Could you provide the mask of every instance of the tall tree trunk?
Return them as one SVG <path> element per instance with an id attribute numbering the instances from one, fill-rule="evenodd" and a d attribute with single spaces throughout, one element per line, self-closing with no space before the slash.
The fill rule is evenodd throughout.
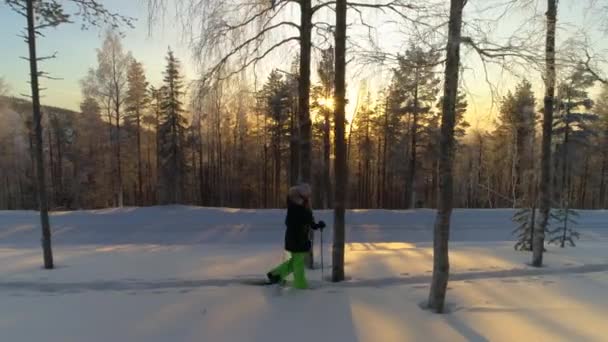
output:
<path id="1" fill-rule="evenodd" d="M 380 208 L 386 208 L 387 204 L 387 173 L 388 151 L 388 112 L 385 112 L 385 118 L 384 135 L 382 140 L 383 144 L 382 149 L 382 166 L 380 194 Z"/>
<path id="2" fill-rule="evenodd" d="M 379 159 L 377 164 L 376 189 L 376 208 L 382 208 L 382 198 L 384 194 L 384 177 L 383 166 L 385 163 L 386 158 L 383 152 L 382 155 Z M 383 148 L 382 143 L 382 138 L 378 135 L 378 152 L 382 151 Z"/>
<path id="3" fill-rule="evenodd" d="M 298 180 L 299 166 L 299 136 L 297 126 L 297 115 L 294 110 L 290 116 L 290 130 L 291 134 L 290 139 L 290 169 L 289 185 L 291 186 L 296 185 Z"/>
<path id="4" fill-rule="evenodd" d="M 324 121 L 323 144 L 323 189 L 324 199 L 323 208 L 330 208 L 332 205 L 332 191 L 330 171 L 330 148 L 331 150 L 330 133 L 331 126 L 330 123 L 330 114 L 328 109 L 324 109 Z"/>
<path id="5" fill-rule="evenodd" d="M 107 128 L 108 126 L 108 136 L 109 140 L 108 153 L 108 159 L 109 171 L 108 173 L 110 181 L 110 189 L 111 205 L 116 207 L 115 184 L 115 169 L 114 160 L 113 130 L 114 128 L 113 123 L 113 119 L 111 105 L 111 100 L 108 96 L 108 103 L 106 103 L 106 114 L 108 121 Z"/>
<path id="6" fill-rule="evenodd" d="M 608 153 L 603 153 L 601 172 L 600 176 L 599 203 L 599 208 L 606 208 L 606 175 L 608 168 Z"/>
<path id="7" fill-rule="evenodd" d="M 298 105 L 300 132 L 300 165 L 299 178 L 300 182 L 311 183 L 312 164 L 311 159 L 311 147 L 312 125 L 309 110 L 310 82 L 310 74 L 311 52 L 312 11 L 311 0 L 300 0 L 301 15 L 300 26 L 301 33 L 300 42 L 300 59 L 298 85 Z"/>
<path id="8" fill-rule="evenodd" d="M 583 209 L 586 208 L 587 186 L 588 179 L 589 175 L 589 156 L 587 155 L 585 159 L 585 164 L 583 173 L 581 181 L 580 190 L 581 192 L 579 200 L 579 207 Z M 592 203 L 591 205 L 590 209 L 591 207 L 592 209 Z"/>
<path id="9" fill-rule="evenodd" d="M 138 191 L 137 202 L 139 206 L 143 206 L 143 181 L 142 166 L 141 143 L 141 122 L 140 117 L 139 108 L 137 108 L 136 116 L 137 132 L 136 136 L 137 142 L 138 170 Z"/>
<path id="10" fill-rule="evenodd" d="M 38 79 L 39 74 L 37 64 L 38 59 L 36 55 L 36 35 L 34 7 L 34 0 L 26 0 L 27 27 L 27 41 L 29 49 L 29 57 L 33 112 L 33 123 L 35 131 L 35 150 L 36 168 L 37 190 L 42 232 L 42 243 L 44 266 L 47 270 L 54 268 L 51 240 L 51 231 L 48 212 L 47 191 L 45 181 L 43 146 L 43 131 L 42 127 L 40 97 Z"/>
<path id="11" fill-rule="evenodd" d="M 530 223 L 530 235 L 528 243 L 530 247 L 529 248 L 531 249 L 526 249 L 524 250 L 531 251 L 534 239 L 535 225 L 537 224 L 536 219 L 536 213 L 537 209 L 536 207 L 536 203 L 533 203 L 531 210 L 532 210 L 531 214 Z"/>
<path id="12" fill-rule="evenodd" d="M 56 181 L 55 160 L 51 133 L 51 129 L 48 129 L 47 136 L 48 134 L 49 154 L 49 158 L 50 166 L 49 164 L 50 172 L 50 184 L 49 184 L 51 196 L 49 200 L 49 205 L 52 209 L 53 203 L 57 203 L 57 197 Z"/>
<path id="13" fill-rule="evenodd" d="M 57 191 L 57 195 L 55 201 L 56 204 L 67 205 L 65 202 L 65 193 L 63 183 L 63 156 L 60 135 L 56 133 L 56 137 L 57 153 L 57 169 L 56 174 L 57 178 L 56 185 Z"/>
<path id="14" fill-rule="evenodd" d="M 8 175 L 5 175 L 5 185 L 4 189 L 6 190 L 6 204 L 4 207 L 4 209 L 10 210 L 11 208 L 12 195 L 11 194 L 11 189 Z M 22 180 L 21 182 L 21 177 L 19 177 L 19 184 L 21 188 L 21 186 Z"/>
<path id="15" fill-rule="evenodd" d="M 416 174 L 416 150 L 417 142 L 418 120 L 418 69 L 416 69 L 414 96 L 414 106 L 412 116 L 411 133 L 410 131 L 411 139 L 410 155 L 406 184 L 405 209 L 412 209 L 415 205 L 415 193 L 414 186 Z"/>
<path id="16" fill-rule="evenodd" d="M 432 165 L 432 180 L 431 182 L 432 186 L 431 207 L 433 208 L 437 208 L 438 206 L 438 202 L 437 198 L 439 189 L 438 184 L 439 186 L 439 161 L 436 159 L 434 159 Z"/>
<path id="17" fill-rule="evenodd" d="M 204 205 L 205 201 L 204 181 L 203 172 L 203 152 L 202 129 L 202 125 L 199 120 L 198 135 L 198 140 L 199 168 L 199 175 L 198 173 L 199 181 L 199 196 L 200 198 L 199 205 Z"/>
<path id="18" fill-rule="evenodd" d="M 564 203 L 564 201 L 569 201 L 568 194 L 569 191 L 567 187 L 567 179 L 569 172 L 569 166 L 570 168 L 568 157 L 569 148 L 570 116 L 570 100 L 568 100 L 567 105 L 566 121 L 565 125 L 564 136 L 564 140 L 562 146 L 562 155 L 561 159 L 562 167 L 562 177 L 560 186 L 560 190 L 561 202 Z"/>
<path id="19" fill-rule="evenodd" d="M 178 201 L 178 189 L 180 182 L 180 174 L 178 162 L 178 150 L 177 141 L 178 137 L 176 117 L 174 111 L 171 114 L 171 140 L 172 138 L 171 147 L 172 150 L 171 155 L 171 173 L 174 177 L 171 177 L 171 197 L 170 204 L 176 204 Z M 172 88 L 170 93 L 173 93 Z"/>
<path id="20" fill-rule="evenodd" d="M 534 235 L 533 254 L 532 265 L 540 268 L 543 264 L 543 257 L 545 233 L 549 218 L 551 205 L 551 148 L 555 83 L 555 46 L 556 32 L 557 10 L 557 0 L 547 0 L 547 4 L 548 8 L 546 13 L 547 21 L 546 46 L 546 72 L 545 83 L 546 89 L 544 101 L 541 169 L 541 174 L 539 187 L 540 193 L 540 204 L 539 208 L 540 218 L 540 224 L 536 225 L 536 231 Z"/>
<path id="21" fill-rule="evenodd" d="M 155 154 L 156 152 L 155 165 L 156 178 L 155 191 L 156 203 L 160 203 L 161 199 L 161 165 L 160 146 L 161 144 L 159 131 L 160 127 L 161 103 L 161 93 L 159 89 L 155 94 L 156 100 L 155 123 Z"/>
<path id="22" fill-rule="evenodd" d="M 371 204 L 372 197 L 371 184 L 372 174 L 371 165 L 371 161 L 372 157 L 368 154 L 365 161 L 364 182 L 364 191 L 363 195 L 364 205 L 365 209 L 370 208 Z M 367 140 L 367 144 L 371 147 L 371 141 L 368 136 Z M 367 132 L 369 135 L 369 127 Z"/>
<path id="23" fill-rule="evenodd" d="M 216 183 L 218 186 L 217 190 L 218 198 L 218 202 L 219 206 L 224 206 L 224 176 L 223 171 L 224 167 L 223 162 L 224 161 L 222 147 L 222 142 L 221 119 L 221 102 L 218 102 L 217 107 L 216 115 L 217 115 L 216 127 L 217 135 L 217 158 L 216 179 Z M 221 101 L 221 98 L 218 100 Z"/>
<path id="24" fill-rule="evenodd" d="M 150 188 L 151 188 L 150 184 L 152 177 L 153 179 L 152 172 L 151 150 L 150 145 L 149 140 L 148 138 L 147 150 L 146 148 L 147 154 L 147 170 L 146 175 L 147 183 L 146 187 L 145 204 L 149 205 L 151 202 L 151 193 Z"/>
<path id="25" fill-rule="evenodd" d="M 345 223 L 345 205 L 347 181 L 347 167 L 346 152 L 345 129 L 345 57 L 347 0 L 337 0 L 336 5 L 335 60 L 335 126 L 334 130 L 335 148 L 335 186 L 334 221 L 332 259 L 332 281 L 337 282 L 345 279 L 344 265 Z"/>
<path id="26" fill-rule="evenodd" d="M 520 134 L 519 129 L 516 129 L 516 141 L 515 145 L 516 145 L 514 160 L 513 175 L 514 180 L 513 193 L 513 208 L 521 207 L 523 205 L 521 201 L 523 193 L 523 167 L 522 163 L 524 150 L 527 146 L 523 145 L 523 136 Z"/>
<path id="27" fill-rule="evenodd" d="M 280 133 L 278 128 L 277 128 L 274 139 L 273 146 L 274 171 L 273 198 L 273 206 L 278 208 L 279 203 L 281 183 L 281 168 Z"/>
<path id="28" fill-rule="evenodd" d="M 263 149 L 263 162 L 264 166 L 263 171 L 263 206 L 264 208 L 268 208 L 268 189 L 269 185 L 268 174 L 268 148 L 266 144 L 264 144 Z"/>
<path id="29" fill-rule="evenodd" d="M 116 124 L 116 149 L 117 177 L 118 182 L 117 197 L 118 207 L 123 207 L 123 197 L 124 193 L 123 188 L 122 169 L 121 154 L 120 123 L 120 101 L 117 97 L 115 105 L 115 110 L 116 118 L 115 116 Z"/>
<path id="30" fill-rule="evenodd" d="M 476 193 L 479 193 L 479 188 L 482 184 L 483 168 L 483 137 L 480 133 L 479 137 L 479 141 L 478 160 L 478 166 L 477 181 L 477 185 L 478 187 Z M 478 203 L 482 203 L 481 202 L 478 198 Z M 490 202 L 489 198 L 487 202 Z"/>
<path id="31" fill-rule="evenodd" d="M 364 188 L 365 177 L 363 174 L 361 158 L 359 158 L 357 162 L 357 171 L 356 175 L 357 183 L 357 188 L 355 200 L 355 208 L 363 208 Z M 349 148 L 347 142 L 347 152 Z M 349 151 L 347 154 L 348 155 Z"/>
<path id="32" fill-rule="evenodd" d="M 34 144 L 35 134 L 32 130 L 33 127 L 29 126 L 28 131 L 30 162 L 31 169 L 30 170 L 31 175 L 28 175 L 32 178 L 36 179 L 35 182 L 37 182 L 36 174 L 37 174 L 36 150 Z M 37 194 L 36 196 L 31 196 L 34 200 L 28 200 L 28 208 L 31 204 L 31 208 L 39 207 L 39 202 Z M 25 204 L 24 198 L 25 194 L 25 191 L 21 191 L 22 199 L 22 205 Z M 37 183 L 33 185 L 37 188 Z"/>
<path id="33" fill-rule="evenodd" d="M 311 0 L 299 0 L 301 17 L 300 22 L 300 59 L 298 85 L 298 105 L 300 132 L 300 143 L 299 182 L 311 184 L 312 164 L 311 156 L 312 152 L 312 124 L 309 109 L 311 49 L 312 15 L 313 14 Z M 306 260 L 307 267 L 312 269 L 314 265 L 314 260 L 313 247 L 308 254 Z M 314 237 L 311 233 L 311 242 L 314 242 Z"/>
<path id="34" fill-rule="evenodd" d="M 428 305 L 435 313 L 443 313 L 449 274 L 449 264 L 448 245 L 451 215 L 453 206 L 453 174 L 454 132 L 460 58 L 460 46 L 462 23 L 462 12 L 467 0 L 451 0 L 450 16 L 446 58 L 444 92 L 442 108 L 442 119 L 440 143 L 439 174 L 439 197 L 438 210 L 435 224 L 434 233 L 433 274 Z"/>

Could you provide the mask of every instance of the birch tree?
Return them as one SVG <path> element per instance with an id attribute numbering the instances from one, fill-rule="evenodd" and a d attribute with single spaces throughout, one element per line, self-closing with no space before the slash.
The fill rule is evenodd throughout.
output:
<path id="1" fill-rule="evenodd" d="M 458 91 L 459 68 L 460 62 L 460 48 L 462 24 L 462 13 L 468 0 L 451 0 L 446 57 L 441 131 L 440 144 L 439 175 L 439 193 L 438 210 L 434 228 L 433 269 L 433 274 L 428 303 L 428 307 L 436 313 L 443 313 L 449 274 L 449 263 L 448 246 L 451 215 L 453 207 L 453 175 L 452 170 L 454 147 L 454 130 L 456 118 L 456 103 Z"/>
<path id="2" fill-rule="evenodd" d="M 124 189 L 123 178 L 123 163 L 121 155 L 121 124 L 124 118 L 123 108 L 127 98 L 128 80 L 128 70 L 131 60 L 131 56 L 123 51 L 121 40 L 117 32 L 110 30 L 106 34 L 101 49 L 97 50 L 98 67 L 95 74 L 99 93 L 108 99 L 110 107 L 107 111 L 112 113 L 115 129 L 111 138 L 114 143 L 115 163 L 114 176 L 117 182 L 115 190 L 115 204 L 119 207 L 123 206 Z"/>

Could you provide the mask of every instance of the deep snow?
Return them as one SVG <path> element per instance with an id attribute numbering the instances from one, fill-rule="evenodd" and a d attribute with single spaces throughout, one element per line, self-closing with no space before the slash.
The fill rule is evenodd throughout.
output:
<path id="1" fill-rule="evenodd" d="M 608 341 L 605 319 L 608 313 L 608 211 L 581 211 L 580 229 L 582 236 L 576 248 L 549 248 L 545 258 L 547 267 L 538 270 L 527 266 L 531 255 L 513 250 L 511 210 L 458 210 L 454 213 L 451 249 L 451 280 L 448 295 L 450 314 L 439 316 L 419 309 L 428 294 L 432 263 L 431 242 L 434 210 L 396 211 L 361 210 L 348 212 L 346 268 L 350 281 L 338 285 L 322 281 L 320 269 L 307 274 L 316 289 L 307 291 L 242 285 L 242 280 L 256 278 L 282 259 L 283 212 L 279 210 L 212 209 L 176 206 L 53 213 L 52 219 L 57 270 L 42 270 L 37 213 L 24 211 L 0 212 L 0 341 L 93 341 L 520 341 Z M 331 230 L 324 232 L 325 276 L 329 273 Z M 317 217 L 331 223 L 331 212 L 319 212 Z"/>

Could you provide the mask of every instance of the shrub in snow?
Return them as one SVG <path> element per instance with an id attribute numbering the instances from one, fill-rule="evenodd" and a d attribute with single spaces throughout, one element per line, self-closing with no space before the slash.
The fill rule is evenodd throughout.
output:
<path id="1" fill-rule="evenodd" d="M 580 234 L 572 228 L 577 224 L 576 218 L 580 216 L 575 210 L 571 209 L 566 206 L 566 208 L 559 208 L 552 212 L 551 216 L 557 223 L 557 227 L 549 232 L 552 236 L 548 243 L 555 244 L 559 244 L 563 248 L 567 242 L 573 247 L 575 247 L 574 239 L 580 239 Z"/>

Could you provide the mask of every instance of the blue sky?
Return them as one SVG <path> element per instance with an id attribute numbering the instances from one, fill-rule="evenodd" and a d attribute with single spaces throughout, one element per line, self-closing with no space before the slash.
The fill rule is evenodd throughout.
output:
<path id="1" fill-rule="evenodd" d="M 41 64 L 41 69 L 50 73 L 54 77 L 63 78 L 60 80 L 42 80 L 42 87 L 48 88 L 44 91 L 43 104 L 55 105 L 77 110 L 80 99 L 79 80 L 83 78 L 89 68 L 96 65 L 96 49 L 100 47 L 103 30 L 95 27 L 82 32 L 80 24 L 63 24 L 57 28 L 44 30 L 45 37 L 37 39 L 39 56 L 49 55 L 56 51 L 58 52 L 56 59 L 46 61 Z M 134 29 L 125 29 L 124 48 L 132 52 L 135 58 L 143 62 L 151 85 L 161 83 L 167 49 L 170 45 L 177 57 L 181 59 L 184 72 L 191 78 L 195 71 L 189 60 L 190 53 L 181 41 L 173 26 L 155 27 L 149 36 L 146 17 L 147 9 L 140 1 L 127 0 L 129 1 L 105 0 L 106 7 L 125 15 L 139 18 Z M 11 94 L 29 93 L 29 85 L 27 81 L 29 71 L 27 62 L 18 57 L 27 55 L 27 47 L 22 38 L 17 36 L 25 25 L 24 18 L 10 10 L 2 1 L 0 7 L 0 21 L 4 28 L 0 33 L 0 72 L 11 88 Z"/>

